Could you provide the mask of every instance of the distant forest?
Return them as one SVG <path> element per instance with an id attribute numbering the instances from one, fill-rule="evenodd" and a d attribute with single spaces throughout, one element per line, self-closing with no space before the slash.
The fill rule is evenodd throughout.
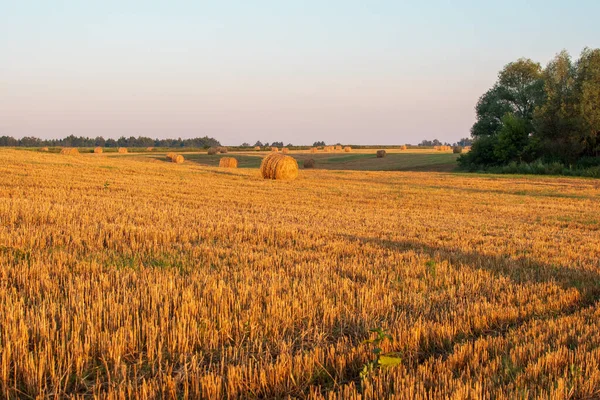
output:
<path id="1" fill-rule="evenodd" d="M 45 140 L 33 137 L 25 137 L 18 139 L 8 136 L 0 136 L 0 146 L 7 147 L 40 147 L 44 146 L 51 147 L 146 147 L 184 147 L 205 148 L 213 146 L 220 146 L 220 142 L 213 138 L 208 137 L 185 139 L 152 139 L 148 137 L 122 137 L 118 139 L 105 139 L 101 136 L 96 138 L 78 137 L 71 135 L 62 139 L 53 139 Z"/>

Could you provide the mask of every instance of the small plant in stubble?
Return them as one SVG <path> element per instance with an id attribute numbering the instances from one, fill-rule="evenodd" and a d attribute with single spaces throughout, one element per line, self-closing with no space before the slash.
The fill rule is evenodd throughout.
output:
<path id="1" fill-rule="evenodd" d="M 104 190 L 108 190 L 110 185 L 111 184 L 107 181 L 105 181 L 103 186 Z"/>
<path id="2" fill-rule="evenodd" d="M 385 368 L 393 367 L 402 363 L 401 354 L 393 352 L 387 353 L 382 353 L 381 345 L 387 340 L 393 341 L 392 336 L 384 329 L 379 327 L 370 330 L 370 332 L 375 333 L 376 337 L 372 339 L 365 340 L 362 344 L 369 344 L 373 346 L 371 350 L 375 358 L 364 365 L 360 373 L 361 384 L 363 382 L 379 370 Z"/>

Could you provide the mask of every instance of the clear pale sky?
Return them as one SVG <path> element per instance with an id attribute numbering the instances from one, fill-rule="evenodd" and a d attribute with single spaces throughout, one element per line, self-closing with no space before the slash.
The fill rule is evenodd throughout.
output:
<path id="1" fill-rule="evenodd" d="M 441 1 L 405 2 L 397 0 L 212 1 L 72 0 L 0 0 L 0 135 L 57 138 L 71 134 L 94 137 L 147 136 L 154 138 L 212 136 L 229 146 L 259 140 L 308 145 L 317 140 L 355 144 L 392 144 L 417 143 L 426 138 L 452 142 L 469 135 L 477 98 L 492 85 L 502 65 L 525 56 L 545 64 L 563 48 L 576 58 L 584 47 L 600 47 L 600 0 L 495 1 Z"/>

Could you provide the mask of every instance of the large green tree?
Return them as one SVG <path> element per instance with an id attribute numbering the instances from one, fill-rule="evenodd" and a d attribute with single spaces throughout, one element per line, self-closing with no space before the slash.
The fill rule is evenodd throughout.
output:
<path id="1" fill-rule="evenodd" d="M 600 49 L 585 49 L 582 54 L 577 65 L 577 83 L 576 85 L 579 96 L 579 110 L 581 114 L 581 131 L 580 140 L 584 148 L 583 153 L 588 156 L 600 156 Z"/>

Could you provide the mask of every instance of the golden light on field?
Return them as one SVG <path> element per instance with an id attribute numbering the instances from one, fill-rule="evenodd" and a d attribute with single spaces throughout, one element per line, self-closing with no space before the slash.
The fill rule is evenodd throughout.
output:
<path id="1" fill-rule="evenodd" d="M 600 181 L 545 177 L 508 177 L 435 173 L 302 170 L 294 182 L 264 180 L 257 168 L 225 171 L 189 161 L 179 166 L 165 161 L 164 154 L 117 157 L 66 157 L 50 153 L 0 150 L 0 398 L 247 398 L 382 399 L 394 394 L 399 398 L 598 398 L 600 385 Z M 360 380 L 360 370 L 374 356 L 364 341 L 375 327 L 385 328 L 393 338 L 381 348 L 402 353 L 402 364 Z"/>

